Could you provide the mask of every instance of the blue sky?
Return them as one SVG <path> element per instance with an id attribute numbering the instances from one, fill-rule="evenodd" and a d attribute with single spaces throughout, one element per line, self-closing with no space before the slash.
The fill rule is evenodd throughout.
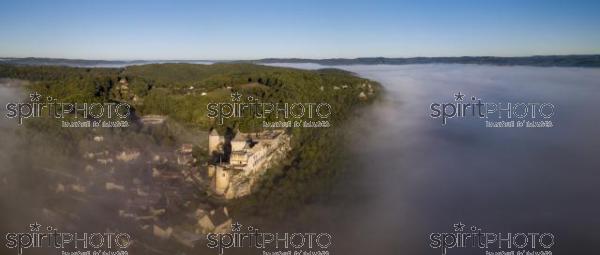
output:
<path id="1" fill-rule="evenodd" d="M 555 1 L 551 0 L 529 1 L 525 0 L 469 1 L 456 0 L 446 1 L 320 1 L 300 0 L 254 1 L 4 1 L 0 2 L 0 57 L 50 57 L 96 59 L 253 59 L 269 57 L 323 58 L 338 57 L 348 58 L 377 56 L 392 57 L 484 55 L 513 56 L 555 54 L 600 54 L 600 1 Z"/>

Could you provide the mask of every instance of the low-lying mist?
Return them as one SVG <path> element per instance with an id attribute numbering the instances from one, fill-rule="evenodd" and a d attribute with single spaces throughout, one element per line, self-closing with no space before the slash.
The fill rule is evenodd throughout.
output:
<path id="1" fill-rule="evenodd" d="M 556 236 L 556 244 L 551 250 L 558 253 L 579 253 L 595 251 L 594 240 L 600 239 L 600 222 L 596 217 L 600 212 L 600 175 L 600 139 L 598 126 L 600 119 L 596 106 L 600 93 L 600 71 L 596 69 L 570 68 L 505 67 L 468 65 L 441 65 L 372 66 L 344 66 L 338 67 L 382 83 L 386 91 L 385 98 L 359 114 L 353 123 L 347 126 L 350 136 L 347 142 L 353 154 L 347 159 L 348 169 L 331 197 L 305 210 L 314 222 L 303 222 L 305 227 L 317 231 L 325 226 L 333 230 L 336 253 L 344 254 L 428 254 L 440 252 L 429 247 L 429 234 L 433 232 L 453 232 L 452 224 L 461 222 L 470 227 L 474 225 L 488 232 L 550 232 Z M 483 120 L 476 118 L 450 119 L 448 125 L 442 126 L 440 119 L 430 118 L 430 103 L 453 102 L 457 92 L 492 102 L 549 102 L 555 105 L 554 128 L 486 128 Z M 477 249 L 449 250 L 455 254 L 480 254 L 485 251 Z M 319 65 L 282 65 L 314 69 Z"/>
<path id="2" fill-rule="evenodd" d="M 29 96 L 24 86 L 26 81 L 0 79 L 0 104 L 3 108 L 0 121 L 0 208 L 3 216 L 0 223 L 3 232 L 21 233 L 30 231 L 28 225 L 38 221 L 43 227 L 52 226 L 61 231 L 76 233 L 129 233 L 138 242 L 144 242 L 155 245 L 152 234 L 143 234 L 139 223 L 121 216 L 139 213 L 143 215 L 145 211 L 138 211 L 130 205 L 148 203 L 148 211 L 159 211 L 170 206 L 162 195 L 172 191 L 171 184 L 154 180 L 155 168 L 177 169 L 174 154 L 182 143 L 206 144 L 206 132 L 181 126 L 177 122 L 169 120 L 161 127 L 148 127 L 132 122 L 131 128 L 84 128 L 73 130 L 75 141 L 68 139 L 61 131 L 33 128 L 25 123 L 18 125 L 17 120 L 7 118 L 4 107 L 8 103 L 27 101 Z M 178 185 L 182 199 L 188 199 L 196 193 L 193 187 Z M 25 251 L 29 254 L 46 254 L 56 250 L 48 249 L 33 249 Z M 49 125 L 56 125 L 55 129 L 61 130 L 59 119 L 48 120 Z M 176 213 L 173 206 L 167 213 Z M 3 244 L 0 250 L 8 252 Z M 144 246 L 135 246 L 144 250 Z M 24 121 L 35 121 L 31 118 Z"/>

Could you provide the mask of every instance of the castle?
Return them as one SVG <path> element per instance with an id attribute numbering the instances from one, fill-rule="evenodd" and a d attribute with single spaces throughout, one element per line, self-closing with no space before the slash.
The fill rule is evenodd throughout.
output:
<path id="1" fill-rule="evenodd" d="M 284 130 L 269 130 L 258 133 L 243 133 L 238 131 L 233 138 L 229 139 L 224 136 L 219 135 L 214 128 L 209 134 L 208 139 L 208 149 L 209 155 L 215 160 L 207 166 L 208 175 L 211 180 L 211 187 L 214 193 L 229 199 L 235 198 L 247 195 L 251 192 L 252 187 L 256 181 L 261 175 L 290 149 L 290 137 L 286 134 Z"/>

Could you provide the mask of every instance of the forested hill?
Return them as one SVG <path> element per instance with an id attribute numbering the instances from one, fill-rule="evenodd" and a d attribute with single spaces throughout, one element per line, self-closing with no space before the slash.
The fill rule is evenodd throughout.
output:
<path id="1" fill-rule="evenodd" d="M 363 84 L 370 83 L 378 91 L 377 84 L 344 71 L 328 69 L 313 71 L 248 64 L 219 64 L 205 65 L 183 64 L 152 64 L 148 65 L 126 67 L 121 74 L 129 82 L 129 89 L 136 95 L 132 98 L 132 103 L 139 104 L 140 111 L 145 114 L 166 114 L 178 120 L 203 127 L 208 127 L 214 125 L 210 120 L 205 118 L 207 109 L 206 105 L 211 102 L 231 102 L 231 92 L 238 92 L 243 95 L 244 100 L 249 97 L 257 99 L 261 102 L 322 102 L 329 103 L 333 107 L 337 117 L 343 119 L 351 107 L 362 102 L 358 95 L 366 89 Z M 260 126 L 262 119 L 248 118 L 238 122 L 242 130 L 248 130 Z"/>
<path id="2" fill-rule="evenodd" d="M 207 104 L 211 102 L 231 102 L 231 92 L 239 92 L 246 98 L 250 96 L 263 102 L 323 102 L 331 104 L 337 117 L 343 118 L 351 107 L 365 100 L 358 97 L 365 90 L 368 82 L 377 93 L 378 84 L 341 70 L 327 69 L 313 71 L 297 69 L 238 63 L 204 65 L 196 64 L 171 63 L 169 64 L 154 64 L 130 66 L 122 68 L 84 68 L 57 66 L 0 65 L 0 77 L 22 79 L 32 81 L 30 88 L 42 94 L 72 102 L 116 101 L 131 103 L 139 114 L 160 114 L 167 115 L 182 123 L 203 128 L 214 126 L 213 120 L 207 118 Z M 259 126 L 260 120 L 249 118 L 242 120 L 235 120 L 242 129 L 248 129 L 252 126 Z"/>

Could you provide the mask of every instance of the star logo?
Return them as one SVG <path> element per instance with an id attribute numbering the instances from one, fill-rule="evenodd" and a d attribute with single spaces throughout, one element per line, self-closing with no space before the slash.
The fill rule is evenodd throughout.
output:
<path id="1" fill-rule="evenodd" d="M 453 225 L 455 233 L 457 231 L 463 231 L 463 230 L 465 226 L 466 225 L 461 222 L 457 222 L 459 223 Z"/>
<path id="2" fill-rule="evenodd" d="M 40 224 L 36 222 L 34 223 L 29 225 L 30 229 L 30 231 L 40 231 L 41 224 Z"/>
<path id="3" fill-rule="evenodd" d="M 232 101 L 239 101 L 241 100 L 241 96 L 242 96 L 239 92 L 235 92 L 231 94 Z"/>
<path id="4" fill-rule="evenodd" d="M 241 228 L 243 225 L 238 222 L 237 222 L 233 224 L 231 224 L 232 230 L 232 231 L 236 232 L 241 230 Z"/>
<path id="5" fill-rule="evenodd" d="M 34 102 L 36 102 L 40 100 L 41 96 L 39 93 L 35 92 L 31 94 L 30 95 L 30 100 Z"/>
<path id="6" fill-rule="evenodd" d="M 457 92 L 459 93 L 454 95 L 455 97 L 455 101 L 463 101 L 465 95 L 460 92 Z"/>

